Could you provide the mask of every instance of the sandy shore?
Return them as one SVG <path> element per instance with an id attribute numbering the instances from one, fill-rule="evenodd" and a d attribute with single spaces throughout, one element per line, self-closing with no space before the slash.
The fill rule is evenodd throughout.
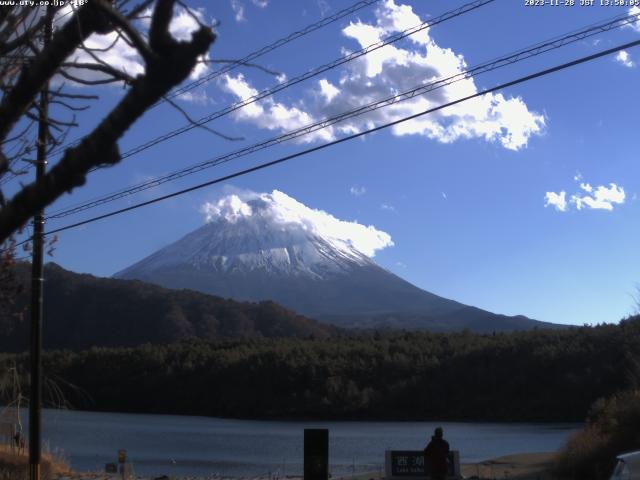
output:
<path id="1" fill-rule="evenodd" d="M 518 454 L 501 457 L 480 462 L 461 465 L 461 472 L 464 477 L 468 479 L 474 478 L 483 480 L 488 479 L 533 480 L 549 480 L 552 478 L 549 472 L 552 464 L 555 453 L 527 453 L 525 454 Z M 372 472 L 345 477 L 339 477 L 335 480 L 380 480 L 384 476 L 379 472 Z"/>
<path id="2" fill-rule="evenodd" d="M 552 464 L 555 453 L 528 453 L 505 456 L 473 464 L 465 464 L 461 466 L 462 474 L 467 478 L 476 477 L 482 479 L 539 480 L 547 480 L 552 478 L 549 472 Z"/>
<path id="3" fill-rule="evenodd" d="M 555 453 L 528 453 L 524 454 L 518 454 L 501 457 L 480 462 L 461 465 L 461 472 L 464 478 L 470 479 L 472 478 L 484 480 L 489 479 L 532 480 L 549 480 L 552 478 L 549 472 Z M 380 480 L 384 476 L 379 472 L 372 472 L 368 473 L 364 473 L 353 476 L 340 477 L 335 480 Z"/>
<path id="4" fill-rule="evenodd" d="M 460 465 L 463 478 L 472 479 L 547 480 L 552 478 L 549 472 L 555 453 L 527 453 L 505 456 L 476 463 Z M 219 476 L 199 477 L 183 476 L 179 477 L 146 477 L 136 476 L 130 480 L 154 480 L 154 478 L 161 478 L 165 480 L 214 480 L 269 480 L 269 477 L 246 477 L 240 478 Z M 120 480 L 120 476 L 101 473 L 86 473 L 74 472 L 60 475 L 57 480 Z M 384 474 L 379 471 L 362 473 L 351 476 L 336 476 L 331 480 L 381 480 Z M 287 480 L 294 480 L 301 479 L 301 477 L 287 477 Z"/>

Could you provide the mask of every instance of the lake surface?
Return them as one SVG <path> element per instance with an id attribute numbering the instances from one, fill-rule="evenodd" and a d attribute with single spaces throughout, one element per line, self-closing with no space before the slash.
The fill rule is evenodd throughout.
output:
<path id="1" fill-rule="evenodd" d="M 514 453 L 558 450 L 571 433 L 581 426 L 576 424 L 526 424 L 431 422 L 328 422 L 231 420 L 205 417 L 108 413 L 55 410 L 43 410 L 43 434 L 48 450 L 62 449 L 74 469 L 86 471 L 104 470 L 104 463 L 116 462 L 118 449 L 124 447 L 137 475 L 221 475 L 225 476 L 292 475 L 302 473 L 303 428 L 329 428 L 331 473 L 336 476 L 362 471 L 383 470 L 385 449 L 423 449 L 436 426 L 441 425 L 452 448 L 460 451 L 461 463 L 472 462 Z"/>

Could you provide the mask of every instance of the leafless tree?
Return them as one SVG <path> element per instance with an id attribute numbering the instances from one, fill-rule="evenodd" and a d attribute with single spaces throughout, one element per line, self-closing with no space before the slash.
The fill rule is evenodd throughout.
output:
<path id="1" fill-rule="evenodd" d="M 84 184 L 88 173 L 93 169 L 118 163 L 121 159 L 117 141 L 147 110 L 187 77 L 215 39 L 212 29 L 200 23 L 189 41 L 179 41 L 171 35 L 169 28 L 178 0 L 90 0 L 65 14 L 57 7 L 0 7 L 0 178 L 19 174 L 24 160 L 29 161 L 35 149 L 34 133 L 39 115 L 39 94 L 45 90 L 51 103 L 65 108 L 71 114 L 66 118 L 48 118 L 48 149 L 59 149 L 69 129 L 76 126 L 74 112 L 88 107 L 81 102 L 93 100 L 96 95 L 65 90 L 65 82 L 92 86 L 118 82 L 125 84 L 122 97 L 114 108 L 78 143 L 68 147 L 41 180 L 24 186 L 9 200 L 0 193 L 0 244 L 4 243 L 37 212 L 64 194 Z M 135 49 L 144 63 L 144 72 L 134 76 L 103 61 L 101 51 L 86 46 L 87 39 L 94 34 L 110 34 Z M 51 18 L 55 18 L 53 32 L 49 41 L 43 41 L 44 26 Z M 147 17 L 148 30 L 142 27 L 142 17 Z M 73 55 L 81 50 L 82 56 Z M 61 81 L 51 82 L 55 77 Z"/>

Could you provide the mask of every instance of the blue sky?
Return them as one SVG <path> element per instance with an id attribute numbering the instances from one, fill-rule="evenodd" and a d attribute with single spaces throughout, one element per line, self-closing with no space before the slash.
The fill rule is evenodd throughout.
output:
<path id="1" fill-rule="evenodd" d="M 266 192 L 280 190 L 308 207 L 388 233 L 392 240 L 374 252 L 377 263 L 427 291 L 499 313 L 526 315 L 535 319 L 570 324 L 614 322 L 636 310 L 634 296 L 640 277 L 640 252 L 633 240 L 640 237 L 639 205 L 640 173 L 638 129 L 640 64 L 640 49 L 634 49 L 507 89 L 488 98 L 314 153 L 288 163 L 132 212 L 61 233 L 52 260 L 71 270 L 109 276 L 203 224 L 202 206 L 241 191 Z M 50 212 L 252 144 L 316 120 L 482 62 L 547 39 L 628 12 L 630 8 L 594 5 L 526 7 L 523 1 L 499 0 L 283 91 L 266 100 L 209 124 L 218 131 L 244 140 L 228 141 L 201 130 L 192 131 L 91 175 L 86 186 L 59 200 Z M 195 184 L 403 116 L 546 67 L 638 39 L 640 28 L 629 27 L 598 35 L 550 53 L 465 81 L 433 94 L 295 142 L 290 142 L 84 213 L 48 222 L 54 228 Z M 437 16 L 463 3 L 447 1 L 388 0 L 377 3 L 260 58 L 256 63 L 290 78 L 402 29 Z M 218 37 L 210 52 L 210 59 L 235 59 L 354 3 L 340 0 L 279 1 L 275 0 L 221 0 L 215 3 L 189 2 L 206 22 L 218 21 Z M 244 66 L 200 88 L 178 103 L 196 119 L 286 78 Z M 185 123 L 179 112 L 164 104 L 146 115 L 120 143 L 124 151 Z M 101 88 L 100 101 L 80 117 L 81 125 L 75 136 L 91 128 L 122 94 L 121 87 Z M 181 16 L 174 25 L 177 36 L 189 31 L 189 20 Z M 135 72 L 137 58 L 113 59 Z"/>

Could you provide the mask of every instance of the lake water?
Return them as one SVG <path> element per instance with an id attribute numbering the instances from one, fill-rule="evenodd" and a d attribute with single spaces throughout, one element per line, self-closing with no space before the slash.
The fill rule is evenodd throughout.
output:
<path id="1" fill-rule="evenodd" d="M 189 416 L 149 415 L 52 410 L 45 410 L 43 414 L 43 433 L 48 450 L 62 449 L 74 469 L 86 471 L 103 470 L 106 462 L 116 462 L 118 449 L 124 447 L 137 475 L 222 475 L 226 476 L 293 475 L 302 473 L 303 443 L 303 428 L 329 428 L 331 473 L 336 476 L 362 471 L 383 470 L 385 449 L 422 449 L 436 426 L 441 425 L 452 448 L 460 451 L 462 463 L 473 462 L 513 453 L 551 451 L 557 450 L 571 433 L 581 426 L 574 424 L 525 424 L 430 422 L 355 422 L 271 421 L 235 420 Z"/>

